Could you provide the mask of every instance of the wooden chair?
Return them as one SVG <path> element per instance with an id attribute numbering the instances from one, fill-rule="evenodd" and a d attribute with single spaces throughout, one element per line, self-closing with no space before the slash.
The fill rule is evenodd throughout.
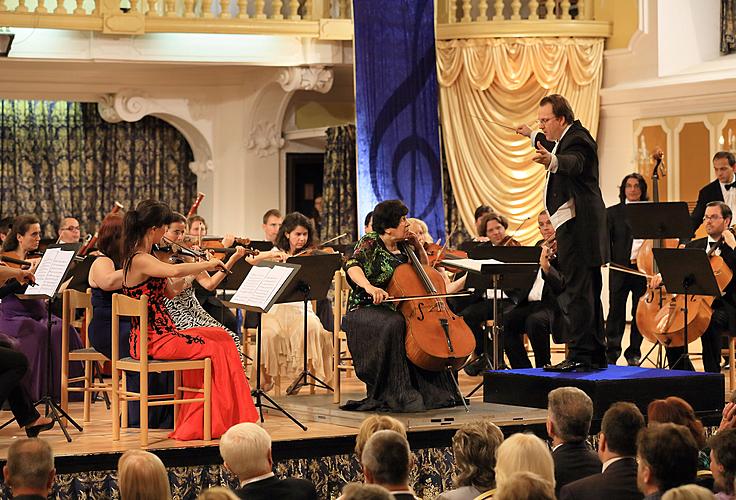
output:
<path id="1" fill-rule="evenodd" d="M 210 358 L 195 360 L 153 360 L 148 358 L 148 298 L 145 294 L 139 300 L 114 293 L 112 303 L 112 373 L 113 441 L 120 441 L 120 423 L 121 403 L 124 411 L 123 426 L 127 425 L 127 401 L 136 400 L 140 401 L 140 445 L 145 448 L 148 444 L 148 407 L 153 406 L 174 405 L 174 420 L 176 425 L 178 413 L 178 405 L 199 402 L 204 403 L 204 413 L 203 434 L 206 441 L 211 441 L 211 397 L 212 367 Z M 140 361 L 127 356 L 121 359 L 118 352 L 119 320 L 120 316 L 137 318 L 140 326 Z M 148 395 L 148 374 L 152 372 L 174 372 L 174 394 Z M 181 374 L 182 370 L 204 370 L 204 383 L 202 389 L 181 386 Z M 128 391 L 124 380 L 120 388 L 121 375 L 125 371 L 137 372 L 140 376 L 140 392 Z M 182 391 L 201 393 L 203 397 L 183 399 Z"/>
<path id="2" fill-rule="evenodd" d="M 348 349 L 346 334 L 341 328 L 342 319 L 347 310 L 347 300 L 350 289 L 343 270 L 339 269 L 335 272 L 334 279 L 334 296 L 333 313 L 334 317 L 333 334 L 333 403 L 339 404 L 341 396 L 341 385 L 340 372 L 345 372 L 348 377 L 353 372 L 352 357 Z"/>
<path id="3" fill-rule="evenodd" d="M 88 329 L 92 318 L 91 294 L 89 288 L 85 294 L 71 288 L 63 291 L 62 307 L 61 380 L 61 408 L 68 413 L 69 392 L 84 392 L 83 422 L 89 422 L 92 397 L 95 392 L 112 393 L 112 384 L 100 381 L 95 381 L 95 368 L 110 360 L 90 346 Z M 84 348 L 71 351 L 69 351 L 69 345 L 70 332 L 72 325 L 84 330 Z M 83 362 L 84 366 L 83 376 L 69 379 L 69 363 L 78 361 Z M 84 310 L 84 316 L 82 321 L 75 321 L 76 315 L 79 310 Z M 83 381 L 83 387 L 70 387 L 71 384 Z"/>

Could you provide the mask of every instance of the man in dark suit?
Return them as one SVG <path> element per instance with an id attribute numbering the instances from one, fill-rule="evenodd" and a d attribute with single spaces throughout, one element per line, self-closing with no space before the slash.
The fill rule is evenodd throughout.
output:
<path id="1" fill-rule="evenodd" d="M 310 481 L 294 478 L 280 479 L 275 476 L 272 470 L 273 464 L 271 449 L 271 438 L 263 428 L 253 423 L 239 423 L 227 430 L 220 439 L 219 448 L 225 466 L 237 476 L 240 482 L 240 488 L 234 492 L 242 499 L 255 500 L 271 500 L 276 498 L 291 500 L 314 500 L 318 498 L 314 485 Z"/>
<path id="2" fill-rule="evenodd" d="M 701 337 L 704 371 L 715 373 L 720 372 L 721 335 L 728 331 L 736 331 L 736 281 L 732 280 L 725 289 L 723 295 L 713 301 L 712 306 L 713 311 L 709 325 Z M 707 251 L 713 251 L 713 255 L 720 256 L 731 270 L 736 272 L 736 238 L 732 232 L 728 230 L 732 220 L 732 212 L 726 203 L 719 201 L 714 201 L 707 204 L 705 211 L 704 220 L 707 237 L 690 241 L 685 248 L 695 248 Z M 689 360 L 683 360 L 684 347 L 668 347 L 665 351 L 670 368 L 695 370 Z M 661 283 L 661 277 L 658 273 L 650 282 L 651 288 L 657 288 Z"/>
<path id="3" fill-rule="evenodd" d="M 548 403 L 547 432 L 552 441 L 552 455 L 554 463 L 556 487 L 556 496 L 559 497 L 561 488 L 574 481 L 601 472 L 601 461 L 595 452 L 591 450 L 586 441 L 590 428 L 593 411 L 593 405 L 589 396 L 581 390 L 573 387 L 560 387 L 549 392 Z"/>
<path id="4" fill-rule="evenodd" d="M 12 488 L 13 498 L 19 500 L 43 500 L 47 499 L 55 479 L 54 457 L 51 448 L 45 441 L 35 438 L 15 440 L 8 449 L 7 462 L 3 469 L 4 482 Z"/>
<path id="5" fill-rule="evenodd" d="M 664 423 L 644 428 L 639 434 L 637 441 L 637 486 L 644 495 L 644 500 L 659 500 L 667 490 L 686 484 L 695 483 L 698 465 L 698 448 L 694 438 L 686 427 L 671 423 Z"/>
<path id="6" fill-rule="evenodd" d="M 632 306 L 632 318 L 630 336 L 630 343 L 623 355 L 630 366 L 638 365 L 640 360 L 642 339 L 635 320 L 638 301 L 646 290 L 646 278 L 611 269 L 609 273 L 609 313 L 606 321 L 607 357 L 609 364 L 615 364 L 621 354 L 621 345 L 626 323 L 626 305 L 629 294 L 631 294 Z M 607 223 L 610 241 L 611 262 L 633 270 L 637 269 L 636 261 L 638 252 L 643 240 L 633 239 L 625 208 L 626 204 L 648 200 L 647 193 L 647 183 L 639 173 L 631 173 L 624 177 L 620 187 L 619 197 L 620 203 L 607 208 Z"/>
<path id="7" fill-rule="evenodd" d="M 731 152 L 721 151 L 715 154 L 712 161 L 716 179 L 702 188 L 699 192 L 697 203 L 691 215 L 691 219 L 693 234 L 698 229 L 703 221 L 707 204 L 713 201 L 720 201 L 725 202 L 730 207 L 732 211 L 736 209 L 736 190 L 732 189 L 736 186 L 736 159 Z"/>
<path id="8" fill-rule="evenodd" d="M 396 500 L 416 500 L 409 484 L 409 477 L 412 464 L 412 457 L 408 442 L 404 436 L 392 430 L 381 430 L 371 435 L 362 451 L 361 462 L 366 484 L 376 484 L 388 490 Z"/>
<path id="9" fill-rule="evenodd" d="M 532 286 L 524 290 L 506 292 L 511 296 L 514 305 L 504 312 L 504 321 L 503 346 L 512 368 L 532 368 L 523 343 L 523 334 L 527 334 L 531 343 L 537 368 L 550 365 L 550 333 L 555 334 L 553 326 L 558 315 L 557 297 L 564 285 L 560 284 L 560 276 L 551 268 L 557 266 L 553 250 L 556 245 L 554 228 L 546 211 L 542 211 L 538 216 L 538 226 L 543 239 L 536 244 L 543 247 L 542 261 L 540 263 L 540 269 Z"/>
<path id="10" fill-rule="evenodd" d="M 638 408 L 631 403 L 619 402 L 613 404 L 604 415 L 599 436 L 598 455 L 603 464 L 602 472 L 570 483 L 562 488 L 559 496 L 560 500 L 580 500 L 606 498 L 621 500 L 640 500 L 643 496 L 637 486 L 636 439 L 639 431 L 644 427 L 644 419 Z"/>
<path id="11" fill-rule="evenodd" d="M 607 367 L 602 308 L 600 300 L 602 282 L 600 266 L 608 261 L 609 243 L 606 232 L 605 209 L 599 186 L 599 174 L 596 142 L 578 120 L 574 120 L 574 114 L 567 100 L 562 95 L 554 94 L 544 97 L 540 102 L 538 117 L 541 131 L 533 132 L 526 124 L 517 128 L 517 132 L 530 138 L 537 151 L 534 161 L 543 164 L 547 170 L 544 203 L 556 230 L 557 252 L 560 270 L 566 281 L 566 287 L 558 300 L 565 327 L 564 337 L 568 348 L 568 358 L 550 369 L 557 371 Z"/>

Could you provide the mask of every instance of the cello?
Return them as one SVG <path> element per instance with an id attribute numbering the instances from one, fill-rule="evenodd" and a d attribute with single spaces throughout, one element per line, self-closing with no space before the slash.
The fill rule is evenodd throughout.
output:
<path id="1" fill-rule="evenodd" d="M 406 353 L 409 360 L 418 367 L 431 371 L 440 371 L 451 368 L 456 370 L 463 366 L 475 347 L 475 339 L 470 329 L 462 318 L 452 313 L 444 297 L 447 296 L 445 282 L 440 272 L 429 265 L 422 264 L 410 244 L 405 242 L 400 244 L 411 262 L 397 266 L 387 289 L 390 296 L 400 298 L 409 298 L 413 300 L 402 300 L 398 308 L 405 318 L 406 326 Z"/>

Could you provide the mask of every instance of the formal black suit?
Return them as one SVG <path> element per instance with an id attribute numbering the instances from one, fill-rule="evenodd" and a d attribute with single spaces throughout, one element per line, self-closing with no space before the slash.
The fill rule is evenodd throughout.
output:
<path id="1" fill-rule="evenodd" d="M 600 498 L 614 500 L 642 500 L 643 494 L 637 489 L 637 465 L 635 457 L 625 457 L 609 465 L 604 472 L 592 475 L 568 484 L 560 490 L 559 500 L 596 500 Z"/>
<path id="2" fill-rule="evenodd" d="M 280 479 L 274 476 L 247 484 L 243 487 L 234 491 L 240 498 L 246 500 L 272 500 L 277 498 L 287 500 L 316 500 L 318 497 L 314 485 L 308 480 L 293 478 Z"/>
<path id="3" fill-rule="evenodd" d="M 641 357 L 640 349 L 642 338 L 635 321 L 638 302 L 646 290 L 646 278 L 622 272 L 611 270 L 609 274 L 609 312 L 606 322 L 607 356 L 609 364 L 615 364 L 621 353 L 621 345 L 626 323 L 626 303 L 629 293 L 632 297 L 632 317 L 630 339 L 630 344 L 623 356 L 628 360 Z M 631 263 L 631 250 L 633 242 L 633 238 L 630 225 L 625 213 L 625 203 L 620 203 L 607 208 L 607 223 L 610 239 L 611 262 L 634 269 L 636 265 Z"/>
<path id="4" fill-rule="evenodd" d="M 713 201 L 724 201 L 723 194 L 721 189 L 719 180 L 717 179 L 700 189 L 696 205 L 691 215 L 691 222 L 693 233 L 699 228 L 703 221 L 707 204 Z"/>
<path id="5" fill-rule="evenodd" d="M 721 347 L 721 337 L 724 332 L 731 331 L 736 331 L 736 280 L 732 280 L 726 288 L 723 296 L 714 300 L 712 306 L 713 312 L 709 326 L 701 337 L 703 352 L 703 364 L 705 372 L 720 373 Z M 684 364 L 678 362 L 684 352 L 684 347 L 666 348 L 666 355 L 670 368 L 694 370 L 691 363 Z M 720 242 L 718 246 L 721 256 L 732 271 L 736 271 L 736 252 L 723 242 Z M 707 243 L 707 238 L 700 238 L 687 243 L 686 248 L 706 249 Z"/>
<path id="6" fill-rule="evenodd" d="M 599 172 L 596 141 L 577 119 L 565 132 L 556 148 L 557 168 L 556 173 L 549 173 L 545 205 L 551 218 L 563 204 L 572 198 L 575 204 L 576 216 L 556 229 L 556 235 L 560 270 L 566 281 L 566 287 L 558 300 L 565 329 L 564 337 L 569 350 L 569 359 L 602 367 L 606 367 L 604 323 L 600 299 L 602 284 L 600 266 L 609 260 L 609 239 L 607 233 L 605 208 L 599 186 Z M 541 132 L 534 136 L 535 143 L 540 142 L 551 152 L 555 144 L 547 140 Z"/>
<path id="7" fill-rule="evenodd" d="M 552 452 L 554 463 L 556 487 L 556 495 L 559 499 L 560 491 L 565 485 L 586 477 L 599 473 L 602 467 L 601 461 L 596 453 L 592 451 L 585 441 L 577 443 L 564 443 Z"/>

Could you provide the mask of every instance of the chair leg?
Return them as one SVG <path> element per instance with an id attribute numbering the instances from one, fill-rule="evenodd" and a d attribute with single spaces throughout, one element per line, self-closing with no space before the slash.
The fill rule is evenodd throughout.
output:
<path id="1" fill-rule="evenodd" d="M 141 447 L 148 447 L 148 401 L 149 403 L 148 394 L 148 378 L 147 373 L 140 373 L 140 389 L 139 394 L 140 396 L 139 400 L 140 404 L 140 439 Z"/>
<path id="2" fill-rule="evenodd" d="M 112 419 L 113 441 L 120 441 L 120 386 L 119 388 L 120 380 L 120 371 L 113 367 L 112 372 Z"/>
<path id="3" fill-rule="evenodd" d="M 174 371 L 173 392 L 175 401 L 181 399 L 181 393 L 179 389 L 181 386 L 181 371 Z M 178 419 L 179 410 L 180 404 L 174 404 L 174 428 L 175 430 L 177 425 Z"/>
<path id="4" fill-rule="evenodd" d="M 85 360 L 84 365 L 84 389 L 83 418 L 83 422 L 86 423 L 90 421 L 90 415 L 92 392 L 92 388 L 91 388 L 93 380 L 92 381 L 93 369 L 92 362 L 89 360 Z"/>
<path id="5" fill-rule="evenodd" d="M 204 433 L 203 431 L 205 441 L 210 441 L 212 438 L 212 433 L 211 410 L 212 409 L 211 392 L 212 370 L 210 357 L 205 359 L 204 380 Z"/>
<path id="6" fill-rule="evenodd" d="M 128 428 L 128 401 L 125 396 L 122 400 L 122 428 Z M 127 376 L 125 372 L 122 372 L 122 388 L 123 392 L 127 392 Z"/>

